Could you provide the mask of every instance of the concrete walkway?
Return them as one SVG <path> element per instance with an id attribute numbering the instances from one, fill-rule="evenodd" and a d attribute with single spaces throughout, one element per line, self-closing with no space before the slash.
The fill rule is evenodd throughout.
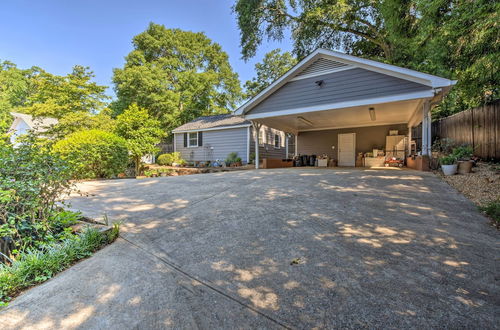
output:
<path id="1" fill-rule="evenodd" d="M 92 257 L 78 264 L 49 281 L 22 294 L 0 313 L 0 328 L 98 328 L 102 329 L 157 328 L 436 328 L 498 328 L 500 306 L 498 233 L 470 202 L 432 174 L 402 170 L 314 169 L 275 169 L 147 179 L 88 182 L 79 186 L 84 195 L 72 197 L 73 207 L 92 217 L 101 217 L 105 212 L 110 219 L 123 221 L 121 238 Z"/>

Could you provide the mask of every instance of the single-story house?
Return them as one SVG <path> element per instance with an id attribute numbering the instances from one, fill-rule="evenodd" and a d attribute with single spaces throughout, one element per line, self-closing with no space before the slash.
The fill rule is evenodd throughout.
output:
<path id="1" fill-rule="evenodd" d="M 287 159 L 289 150 L 294 151 L 290 147 L 289 140 L 293 141 L 290 136 L 279 130 L 263 126 L 259 127 L 259 141 L 255 140 L 255 132 L 251 122 L 240 116 L 235 116 L 231 114 L 222 114 L 220 115 L 206 116 L 200 117 L 173 130 L 174 138 L 174 152 L 180 152 L 182 158 L 188 161 L 194 162 L 199 161 L 206 161 L 225 160 L 230 153 L 236 152 L 245 164 L 250 162 L 253 158 L 255 154 L 255 145 L 258 144 L 260 157 Z"/>
<path id="2" fill-rule="evenodd" d="M 25 134 L 30 130 L 36 133 L 41 133 L 46 131 L 52 126 L 57 124 L 58 120 L 54 118 L 46 117 L 34 117 L 30 115 L 20 113 L 10 112 L 14 119 L 8 131 L 10 135 L 11 144 L 15 144 L 16 139 L 21 135 Z"/>
<path id="3" fill-rule="evenodd" d="M 324 49 L 317 49 L 269 86 L 237 109 L 234 113 L 252 122 L 256 130 L 262 125 L 293 134 L 295 139 L 294 154 L 318 155 L 325 154 L 329 157 L 338 161 L 338 166 L 353 166 L 363 164 L 374 164 L 388 156 L 407 157 L 411 155 L 414 162 L 425 163 L 426 156 L 430 154 L 431 142 L 431 109 L 440 102 L 456 82 L 448 79 L 400 67 Z M 412 130 L 419 126 L 421 132 L 419 140 L 412 139 Z M 257 153 L 256 159 L 262 156 Z"/>

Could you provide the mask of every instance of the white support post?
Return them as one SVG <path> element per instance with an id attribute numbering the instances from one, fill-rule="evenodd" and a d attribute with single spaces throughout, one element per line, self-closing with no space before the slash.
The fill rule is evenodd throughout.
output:
<path id="1" fill-rule="evenodd" d="M 247 129 L 247 148 L 246 161 L 247 165 L 250 164 L 250 153 L 251 137 L 251 133 L 250 126 L 248 126 Z"/>
<path id="2" fill-rule="evenodd" d="M 289 148 L 288 143 L 289 136 L 288 133 L 285 133 L 285 159 L 288 159 Z"/>
<path id="3" fill-rule="evenodd" d="M 412 137 L 412 127 L 409 123 L 408 125 L 408 138 L 407 155 L 410 156 L 411 154 Z"/>
<path id="4" fill-rule="evenodd" d="M 422 133 L 422 155 L 427 155 L 428 157 L 431 153 L 431 118 L 430 107 L 430 103 L 428 100 L 424 102 L 423 106 L 423 110 Z"/>
<path id="5" fill-rule="evenodd" d="M 294 154 L 296 156 L 298 156 L 298 132 L 294 135 L 295 137 L 295 142 L 294 149 L 295 147 Z"/>
<path id="6" fill-rule="evenodd" d="M 262 125 L 262 124 L 254 122 L 252 122 L 253 127 L 255 132 L 255 156 L 255 168 L 258 169 L 259 169 L 260 165 L 259 148 L 259 143 L 260 129 Z"/>

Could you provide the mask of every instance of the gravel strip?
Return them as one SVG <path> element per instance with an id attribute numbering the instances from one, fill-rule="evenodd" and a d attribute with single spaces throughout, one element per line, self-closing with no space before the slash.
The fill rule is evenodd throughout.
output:
<path id="1" fill-rule="evenodd" d="M 468 174 L 459 174 L 451 176 L 445 176 L 440 172 L 434 172 L 446 182 L 455 188 L 476 204 L 480 206 L 484 206 L 490 202 L 500 199 L 500 164 L 484 163 L 480 162 L 473 168 L 473 172 Z"/>

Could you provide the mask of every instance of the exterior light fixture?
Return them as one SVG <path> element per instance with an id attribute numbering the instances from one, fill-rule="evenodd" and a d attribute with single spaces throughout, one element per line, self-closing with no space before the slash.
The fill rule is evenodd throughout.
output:
<path id="1" fill-rule="evenodd" d="M 324 80 L 317 80 L 319 81 L 315 81 L 315 84 L 319 86 L 319 87 L 323 87 L 322 86 L 324 82 Z"/>
<path id="2" fill-rule="evenodd" d="M 297 119 L 301 121 L 303 123 L 309 126 L 313 126 L 314 124 L 310 121 L 301 116 L 298 116 Z"/>
<path id="3" fill-rule="evenodd" d="M 370 107 L 369 110 L 370 119 L 373 121 L 377 120 L 376 119 L 375 109 L 372 107 Z"/>

